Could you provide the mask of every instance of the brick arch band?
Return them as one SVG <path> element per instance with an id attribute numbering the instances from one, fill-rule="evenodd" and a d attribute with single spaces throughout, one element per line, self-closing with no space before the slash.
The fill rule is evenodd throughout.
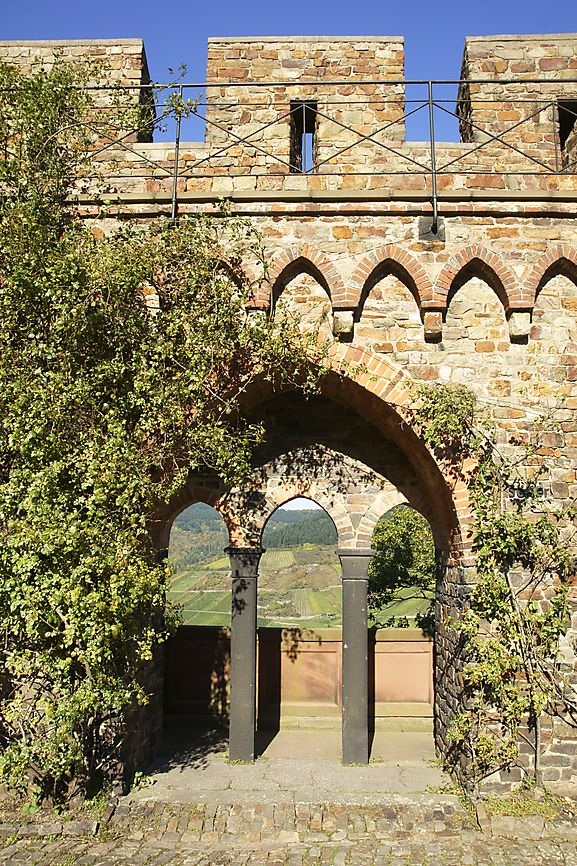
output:
<path id="1" fill-rule="evenodd" d="M 343 284 L 341 276 L 326 255 L 314 247 L 305 243 L 302 247 L 295 247 L 285 250 L 276 258 L 267 275 L 267 282 L 270 288 L 270 298 L 274 296 L 284 276 L 294 268 L 295 275 L 308 269 L 318 273 L 324 283 L 330 297 L 340 293 L 343 289 Z"/>
<path id="2" fill-rule="evenodd" d="M 305 271 L 315 272 L 325 285 L 334 309 L 356 309 L 361 301 L 366 284 L 380 268 L 388 266 L 412 292 L 422 315 L 429 311 L 445 312 L 451 290 L 456 280 L 467 273 L 488 281 L 502 302 L 507 314 L 518 310 L 530 310 L 533 306 L 541 284 L 544 280 L 559 273 L 567 276 L 577 284 L 577 250 L 568 244 L 554 245 L 533 265 L 524 281 L 519 280 L 510 266 L 495 252 L 479 244 L 472 244 L 456 252 L 444 266 L 434 282 L 413 255 L 396 244 L 383 245 L 363 257 L 346 282 L 328 257 L 318 249 L 308 244 L 284 250 L 274 261 L 264 282 L 255 281 L 252 307 L 263 309 L 269 307 L 271 299 L 283 278 L 294 268 L 296 274 Z M 249 265 L 246 269 L 248 280 L 252 281 L 251 270 Z"/>
<path id="3" fill-rule="evenodd" d="M 465 248 L 452 257 L 442 270 L 436 281 L 431 305 L 439 309 L 446 309 L 450 292 L 456 279 L 465 272 L 470 271 L 472 276 L 479 276 L 486 279 L 492 285 L 507 311 L 520 307 L 526 308 L 525 294 L 520 286 L 512 269 L 504 262 L 500 256 L 478 244 L 474 244 Z"/>
<path id="4" fill-rule="evenodd" d="M 526 284 L 526 294 L 532 305 L 534 304 L 541 288 L 548 279 L 558 275 L 568 276 L 577 286 L 577 249 L 566 244 L 558 244 L 548 250 L 535 264 L 529 274 Z"/>
<path id="5" fill-rule="evenodd" d="M 425 270 L 411 254 L 394 244 L 389 244 L 378 248 L 364 257 L 357 266 L 349 279 L 345 291 L 339 294 L 333 293 L 333 304 L 335 308 L 348 308 L 357 307 L 361 300 L 363 291 L 367 283 L 377 271 L 383 267 L 390 266 L 392 271 L 400 276 L 401 280 L 411 289 L 421 310 L 433 299 L 433 286 L 429 277 Z"/>
<path id="6" fill-rule="evenodd" d="M 410 415 L 415 402 L 410 388 L 411 382 L 402 371 L 384 358 L 350 345 L 335 343 L 329 348 L 320 389 L 324 394 L 372 423 L 400 447 L 423 482 L 422 499 L 409 502 L 439 527 L 439 520 L 444 519 L 449 536 L 447 552 L 452 560 L 468 561 L 471 542 L 469 532 L 471 513 L 467 486 L 463 480 L 444 473 L 419 436 Z M 216 483 L 192 481 L 172 501 L 159 509 L 153 520 L 155 542 L 159 548 L 167 547 L 171 524 L 174 516 L 195 502 L 203 502 L 215 508 L 223 517 L 233 544 L 241 542 L 234 514 L 227 505 L 227 490 Z M 244 409 L 252 410 L 273 396 L 270 384 L 260 379 L 252 384 L 245 397 Z M 319 498 L 319 503 L 333 518 L 338 529 L 350 539 L 349 528 L 343 515 L 334 514 Z M 306 493 L 303 486 L 280 494 L 286 500 L 298 495 L 315 497 L 311 485 Z M 374 516 L 372 512 L 363 517 L 363 535 L 367 537 Z M 378 518 L 387 508 L 384 500 L 382 505 L 375 503 Z M 452 517 L 440 518 L 440 512 L 448 515 L 449 499 Z M 280 503 L 280 499 L 269 502 L 273 511 Z M 264 503 L 260 510 L 264 519 L 268 505 Z M 442 507 L 435 490 L 445 503 Z M 354 378 L 346 374 L 354 370 Z"/>
<path id="7" fill-rule="evenodd" d="M 452 550 L 451 556 L 468 561 L 471 548 L 470 527 L 472 519 L 468 488 L 464 480 L 444 472 L 418 434 L 412 416 L 415 400 L 412 390 L 412 381 L 398 368 L 381 356 L 365 352 L 360 348 L 343 344 L 333 344 L 329 353 L 328 364 L 337 375 L 331 378 L 325 387 L 325 393 L 342 402 L 345 388 L 349 387 L 353 390 L 346 399 L 346 404 L 380 428 L 396 442 L 426 484 L 415 501 L 409 502 L 430 520 L 434 529 L 439 526 L 439 502 L 435 502 L 434 489 L 444 490 L 443 495 L 450 498 L 455 522 L 450 543 Z M 360 365 L 362 369 L 353 382 L 346 374 L 346 369 L 354 369 Z"/>
<path id="8" fill-rule="evenodd" d="M 333 343 L 323 363 L 324 374 L 321 380 L 321 393 L 343 406 L 344 411 L 354 411 L 379 429 L 381 433 L 399 446 L 421 482 L 422 488 L 421 499 L 409 502 L 431 521 L 436 539 L 446 539 L 441 545 L 453 562 L 469 560 L 470 550 L 469 528 L 471 520 L 468 491 L 464 481 L 445 474 L 418 434 L 411 416 L 415 400 L 411 390 L 412 380 L 383 357 L 368 353 L 352 345 Z M 261 379 L 252 383 L 245 395 L 244 411 L 253 411 L 276 395 L 270 384 Z M 306 495 L 300 488 L 292 494 Z M 395 478 L 390 478 L 391 483 L 396 486 Z M 353 376 L 346 374 L 353 370 Z"/>

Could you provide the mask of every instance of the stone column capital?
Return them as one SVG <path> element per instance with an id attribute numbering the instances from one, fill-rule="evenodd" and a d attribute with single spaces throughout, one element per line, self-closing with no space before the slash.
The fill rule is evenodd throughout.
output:
<path id="1" fill-rule="evenodd" d="M 343 549 L 341 548 L 336 551 L 340 561 L 342 569 L 342 580 L 368 580 L 368 569 L 370 562 L 376 551 L 369 548 L 357 548 Z"/>
<path id="2" fill-rule="evenodd" d="M 258 570 L 260 559 L 265 550 L 263 547 L 243 547 L 227 546 L 224 551 L 230 557 L 231 569 L 233 578 L 256 578 L 258 575 Z"/>

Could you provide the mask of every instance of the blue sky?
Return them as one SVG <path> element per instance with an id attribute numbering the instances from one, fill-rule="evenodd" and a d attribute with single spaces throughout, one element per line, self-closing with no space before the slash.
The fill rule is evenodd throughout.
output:
<path id="1" fill-rule="evenodd" d="M 152 77 L 156 80 L 167 80 L 169 68 L 186 63 L 189 80 L 204 81 L 207 37 L 213 35 L 404 35 L 406 40 L 406 73 L 409 78 L 458 78 L 464 36 L 503 33 L 577 32 L 577 0 L 558 0 L 554 3 L 541 0 L 490 0 L 484 2 L 405 0 L 287 0 L 280 2 L 257 0 L 214 0 L 207 2 L 184 2 L 177 0 L 161 3 L 156 0 L 33 0 L 3 0 L 0 21 L 0 39 L 21 39 L 142 37 L 145 41 Z"/>
<path id="2" fill-rule="evenodd" d="M 276 0 L 214 0 L 207 2 L 140 0 L 20 0 L 0 0 L 0 39 L 32 39 L 140 37 L 144 39 L 152 78 L 156 81 L 170 81 L 169 68 L 187 67 L 186 81 L 201 82 L 205 79 L 206 43 L 208 36 L 293 35 L 401 35 L 405 37 L 406 77 L 414 79 L 458 79 L 464 36 L 506 33 L 577 32 L 577 0 L 558 0 L 554 3 L 537 0 L 491 0 L 476 3 L 469 0 L 427 0 L 394 0 Z M 458 140 L 457 122 L 436 110 L 437 140 Z M 407 122 L 407 138 L 420 140 L 427 136 L 426 113 L 421 111 Z M 201 140 L 204 131 L 198 121 L 190 121 L 182 136 L 189 140 Z M 407 99 L 423 99 L 424 90 L 407 91 Z M 156 138 L 173 139 L 174 131 L 168 127 L 164 133 L 157 133 Z M 444 89 L 436 98 L 453 98 L 454 90 Z"/>

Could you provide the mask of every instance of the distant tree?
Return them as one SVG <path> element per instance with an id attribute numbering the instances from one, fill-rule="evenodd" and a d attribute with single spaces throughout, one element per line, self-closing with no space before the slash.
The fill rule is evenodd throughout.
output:
<path id="1" fill-rule="evenodd" d="M 412 508 L 400 506 L 382 517 L 376 525 L 371 545 L 377 550 L 369 569 L 369 611 L 374 624 L 381 626 L 398 627 L 407 627 L 410 623 L 406 616 L 393 616 L 388 612 L 392 606 L 402 601 L 428 602 L 426 610 L 420 605 L 421 610 L 415 614 L 415 624 L 427 630 L 433 626 L 433 606 L 436 574 L 434 542 L 429 524 L 425 518 Z"/>
<path id="2" fill-rule="evenodd" d="M 263 541 L 265 547 L 271 548 L 288 548 L 299 547 L 306 543 L 325 546 L 336 545 L 337 541 L 337 534 L 333 521 L 322 509 L 297 511 L 298 518 L 290 517 L 287 521 L 287 516 L 296 512 L 278 510 L 271 518 L 265 530 Z"/>

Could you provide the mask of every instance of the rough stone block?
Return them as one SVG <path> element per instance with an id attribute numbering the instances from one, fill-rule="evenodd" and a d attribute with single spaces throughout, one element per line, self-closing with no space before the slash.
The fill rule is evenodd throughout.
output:
<path id="1" fill-rule="evenodd" d="M 511 313 L 509 317 L 509 333 L 512 340 L 524 339 L 528 337 L 531 325 L 531 314 L 528 312 L 516 312 Z"/>
<path id="2" fill-rule="evenodd" d="M 351 311 L 343 311 L 339 310 L 334 312 L 333 323 L 333 332 L 335 336 L 348 336 L 353 334 L 354 330 L 354 313 Z"/>
<path id="3" fill-rule="evenodd" d="M 435 311 L 426 311 L 423 316 L 424 334 L 426 342 L 438 342 L 442 339 L 443 325 L 443 317 L 441 312 Z"/>

